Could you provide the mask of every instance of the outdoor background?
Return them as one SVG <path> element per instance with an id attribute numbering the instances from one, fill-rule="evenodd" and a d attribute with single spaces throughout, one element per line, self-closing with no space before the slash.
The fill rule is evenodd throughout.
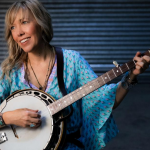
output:
<path id="1" fill-rule="evenodd" d="M 98 76 L 113 68 L 112 60 L 116 60 L 120 65 L 127 62 L 132 59 L 137 51 L 144 52 L 150 49 L 150 0 L 41 0 L 41 1 L 51 14 L 54 32 L 54 38 L 50 44 L 61 47 L 78 51 L 90 64 Z M 150 67 L 146 72 L 139 76 L 139 84 L 132 89 L 121 104 L 113 113 L 120 132 L 117 137 L 110 142 L 104 150 L 149 150 L 150 144 L 149 139 L 150 141 Z M 7 8 L 16 0 L 1 0 L 0 3 L 0 64 L 7 55 L 7 47 L 4 38 L 4 18 Z M 120 81 L 121 76 L 111 82 L 116 83 Z"/>

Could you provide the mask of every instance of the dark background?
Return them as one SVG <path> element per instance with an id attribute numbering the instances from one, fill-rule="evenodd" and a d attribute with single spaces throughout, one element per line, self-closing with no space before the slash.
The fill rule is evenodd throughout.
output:
<path id="1" fill-rule="evenodd" d="M 84 58 L 88 61 L 95 72 L 100 75 L 114 67 L 111 61 L 116 60 L 120 65 L 132 59 L 137 51 L 144 52 L 150 49 L 150 0 L 40 0 L 48 10 L 52 17 L 54 32 L 54 37 L 51 43 L 53 45 L 62 47 L 68 49 L 79 51 Z M 132 88 L 122 103 L 113 113 L 120 132 L 116 138 L 109 142 L 105 150 L 149 150 L 150 144 L 150 95 L 150 68 L 147 71 L 138 77 L 139 84 Z M 7 9 L 15 0 L 1 0 L 0 3 L 0 64 L 7 55 L 7 49 L 4 37 L 4 17 Z M 111 82 L 115 83 L 120 81 L 121 77 L 119 77 Z"/>

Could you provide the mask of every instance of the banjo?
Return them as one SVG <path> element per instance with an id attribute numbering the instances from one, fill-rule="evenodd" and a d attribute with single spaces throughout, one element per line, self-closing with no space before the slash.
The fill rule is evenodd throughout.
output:
<path id="1" fill-rule="evenodd" d="M 0 150 L 52 150 L 56 150 L 60 148 L 61 144 L 64 134 L 64 121 L 56 123 L 62 115 L 60 112 L 65 108 L 83 97 L 94 91 L 105 84 L 121 75 L 131 69 L 135 67 L 135 62 L 136 61 L 132 60 L 120 66 L 115 62 L 114 63 L 116 67 L 95 79 L 89 82 L 83 86 L 70 93 L 67 95 L 56 101 L 53 97 L 46 93 L 42 91 L 33 89 L 28 89 L 17 91 L 5 99 L 0 106 L 0 112 L 5 113 L 3 112 L 11 111 L 17 109 L 24 108 L 35 109 L 40 111 L 42 121 L 41 126 L 36 129 L 32 128 L 24 128 L 17 126 L 7 126 L 0 129 Z M 150 50 L 146 52 L 143 54 L 150 56 Z"/>

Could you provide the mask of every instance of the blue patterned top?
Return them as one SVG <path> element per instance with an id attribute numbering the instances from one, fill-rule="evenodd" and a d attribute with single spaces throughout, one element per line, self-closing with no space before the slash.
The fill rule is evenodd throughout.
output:
<path id="1" fill-rule="evenodd" d="M 117 135 L 118 131 L 117 127 L 112 116 L 112 109 L 115 101 L 116 91 L 118 84 L 111 84 L 109 85 L 105 85 L 100 88 L 74 103 L 73 106 L 74 111 L 71 117 L 67 121 L 67 134 L 72 133 L 78 130 L 82 125 L 81 136 L 79 139 L 84 145 L 86 150 L 99 150 L 106 146 L 106 143 L 110 141 L 114 137 Z M 67 93 L 69 93 L 82 86 L 93 79 L 97 78 L 97 75 L 93 71 L 90 66 L 84 58 L 76 51 L 68 50 L 63 49 L 64 59 L 64 81 Z M 10 74 L 11 82 L 9 82 L 4 76 L 4 79 L 0 81 L 0 103 L 8 96 L 12 93 L 17 90 L 21 90 L 30 88 L 24 78 L 24 68 L 23 66 L 19 69 L 14 67 Z M 48 85 L 45 91 L 57 100 L 62 97 L 61 93 L 58 86 L 57 75 L 57 61 L 56 59 L 54 67 L 48 81 Z M 79 148 L 75 145 L 68 142 L 64 150 L 82 150 Z M 34 89 L 37 87 L 32 85 Z M 69 111 L 69 107 L 65 111 Z M 2 73 L 0 70 L 0 75 Z"/>

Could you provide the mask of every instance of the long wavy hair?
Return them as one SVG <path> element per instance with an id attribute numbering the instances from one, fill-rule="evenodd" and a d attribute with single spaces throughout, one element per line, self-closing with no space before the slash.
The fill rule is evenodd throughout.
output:
<path id="1" fill-rule="evenodd" d="M 43 6 L 38 0 L 23 0 L 25 1 L 20 1 L 13 3 L 7 11 L 5 17 L 5 38 L 7 42 L 8 48 L 8 57 L 3 61 L 1 65 L 2 73 L 1 79 L 3 79 L 5 75 L 10 81 L 10 77 L 9 77 L 11 70 L 15 67 L 20 68 L 27 57 L 27 53 L 24 52 L 14 40 L 12 36 L 10 28 L 13 23 L 14 22 L 18 12 L 20 11 L 18 10 L 22 10 L 24 15 L 25 10 L 26 11 L 30 11 L 33 15 L 37 23 L 41 28 L 43 33 L 42 36 L 44 42 L 48 43 L 52 40 L 53 36 L 53 31 L 51 17 L 47 11 Z"/>

